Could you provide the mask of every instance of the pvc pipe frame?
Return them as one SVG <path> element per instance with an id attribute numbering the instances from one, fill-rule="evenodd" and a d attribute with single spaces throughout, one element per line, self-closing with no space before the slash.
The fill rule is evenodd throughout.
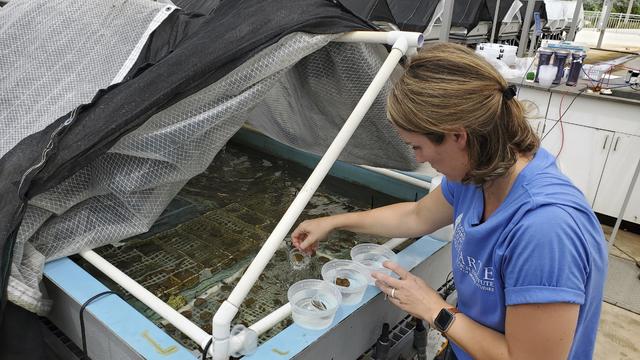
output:
<path id="1" fill-rule="evenodd" d="M 239 281 L 227 300 L 225 300 L 213 317 L 213 338 L 212 355 L 214 360 L 224 360 L 229 358 L 230 346 L 229 340 L 231 321 L 236 315 L 241 304 L 258 278 L 305 207 L 334 163 L 390 76 L 398 62 L 407 51 L 409 47 L 418 47 L 422 45 L 423 39 L 422 34 L 418 33 L 394 32 L 385 33 L 373 32 L 357 32 L 344 35 L 336 40 L 342 42 L 351 41 L 384 43 L 389 44 L 392 40 L 392 50 L 360 100 L 304 185 Z"/>
<path id="2" fill-rule="evenodd" d="M 213 318 L 213 343 L 209 353 L 217 360 L 228 359 L 230 353 L 242 344 L 230 340 L 231 321 L 237 313 L 240 305 L 309 201 L 332 166 L 390 76 L 402 56 L 410 49 L 423 46 L 423 37 L 421 33 L 395 31 L 391 32 L 377 32 L 359 31 L 345 34 L 334 41 L 341 42 L 354 42 L 377 43 L 392 45 L 392 50 L 373 80 L 323 157 L 309 178 L 230 295 L 219 308 Z M 212 336 L 207 333 L 92 250 L 80 252 L 81 256 L 177 328 L 204 349 Z M 250 327 L 260 335 L 287 317 L 291 311 L 290 304 L 286 304 Z"/>
<path id="3" fill-rule="evenodd" d="M 203 349 L 211 337 L 210 335 L 164 302 L 99 255 L 92 250 L 80 252 L 79 255 L 89 262 L 142 302 L 153 310 L 202 347 Z"/>
<path id="4" fill-rule="evenodd" d="M 429 190 L 431 189 L 431 184 L 428 182 L 388 169 L 369 166 L 367 165 L 357 165 L 360 167 L 386 176 L 415 186 Z"/>

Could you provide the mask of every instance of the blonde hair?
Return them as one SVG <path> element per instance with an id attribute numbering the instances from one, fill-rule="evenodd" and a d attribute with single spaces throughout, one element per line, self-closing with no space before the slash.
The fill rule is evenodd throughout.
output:
<path id="1" fill-rule="evenodd" d="M 438 43 L 426 47 L 409 60 L 404 73 L 395 84 L 388 98 L 388 116 L 395 125 L 404 130 L 423 134 L 436 144 L 441 144 L 446 133 L 452 133 L 463 127 L 467 133 L 467 148 L 471 169 L 462 181 L 480 185 L 507 174 L 517 160 L 518 154 L 527 154 L 538 150 L 540 140 L 527 121 L 525 107 L 517 98 L 510 99 L 503 94 L 509 85 L 499 73 L 485 60 L 464 46 L 448 43 Z"/>

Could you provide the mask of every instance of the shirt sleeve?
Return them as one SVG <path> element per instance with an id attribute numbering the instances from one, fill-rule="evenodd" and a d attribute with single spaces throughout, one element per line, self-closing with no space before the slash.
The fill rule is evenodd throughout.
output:
<path id="1" fill-rule="evenodd" d="M 454 206 L 454 190 L 452 185 L 445 176 L 444 178 L 443 176 L 440 186 L 442 193 L 444 197 L 451 206 Z"/>
<path id="2" fill-rule="evenodd" d="M 583 304 L 585 300 L 586 284 L 589 272 L 589 263 L 587 242 L 576 222 L 565 209 L 555 205 L 548 205 L 533 210 L 526 214 L 510 233 L 502 260 L 502 276 L 504 281 L 506 305 L 538 303 L 568 303 Z"/>

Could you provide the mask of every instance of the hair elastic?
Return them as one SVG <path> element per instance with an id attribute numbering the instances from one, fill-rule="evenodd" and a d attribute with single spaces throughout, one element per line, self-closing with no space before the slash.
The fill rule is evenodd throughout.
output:
<path id="1" fill-rule="evenodd" d="M 512 98 L 516 96 L 517 92 L 517 88 L 516 85 L 509 85 L 503 92 L 503 96 L 507 101 L 512 99 Z"/>

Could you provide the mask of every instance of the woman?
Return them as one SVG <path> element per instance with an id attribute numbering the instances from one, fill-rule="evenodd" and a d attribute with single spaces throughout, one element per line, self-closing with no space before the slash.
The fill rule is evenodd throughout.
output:
<path id="1" fill-rule="evenodd" d="M 405 72 L 395 85 L 388 99 L 388 115 L 401 137 L 414 150 L 417 161 L 428 162 L 445 177 L 440 186 L 418 201 L 396 204 L 363 212 L 350 213 L 304 221 L 292 233 L 294 245 L 306 251 L 313 251 L 318 243 L 336 229 L 393 237 L 417 237 L 453 223 L 454 229 L 452 252 L 453 273 L 458 295 L 457 309 L 449 306 L 423 281 L 395 264 L 388 262 L 384 265 L 399 275 L 397 279 L 378 273 L 374 274 L 377 286 L 388 295 L 392 303 L 444 332 L 458 359 L 587 359 L 592 357 L 598 324 L 607 264 L 607 253 L 603 233 L 597 220 L 582 194 L 557 168 L 554 157 L 539 146 L 540 141 L 528 124 L 523 105 L 514 97 L 515 92 L 491 65 L 465 47 L 443 43 L 425 48 L 410 61 Z"/>

